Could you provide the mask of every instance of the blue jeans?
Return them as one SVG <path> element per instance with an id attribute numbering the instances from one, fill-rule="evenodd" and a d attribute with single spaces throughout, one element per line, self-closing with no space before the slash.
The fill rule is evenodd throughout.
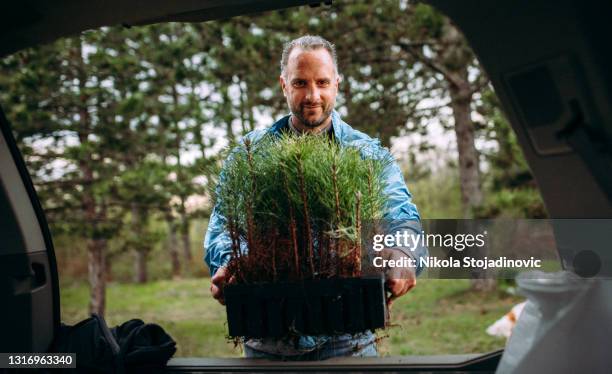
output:
<path id="1" fill-rule="evenodd" d="M 371 341 L 364 344 L 360 344 L 354 340 L 344 340 L 338 341 L 331 339 L 312 351 L 297 355 L 284 355 L 270 353 L 259 351 L 244 344 L 245 353 L 245 357 L 250 358 L 263 358 L 273 360 L 296 361 L 316 361 L 323 360 L 334 357 L 377 357 L 378 355 L 375 341 Z"/>

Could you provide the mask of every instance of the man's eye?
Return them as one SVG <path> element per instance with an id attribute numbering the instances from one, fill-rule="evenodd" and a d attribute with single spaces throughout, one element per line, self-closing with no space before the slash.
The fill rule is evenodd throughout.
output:
<path id="1" fill-rule="evenodd" d="M 323 81 L 319 81 L 318 84 L 319 86 L 323 86 L 324 87 L 328 86 L 330 82 L 326 80 L 321 80 Z"/>
<path id="2" fill-rule="evenodd" d="M 295 81 L 294 83 L 293 81 L 293 86 L 296 87 L 303 87 L 305 84 L 305 82 L 301 81 Z"/>

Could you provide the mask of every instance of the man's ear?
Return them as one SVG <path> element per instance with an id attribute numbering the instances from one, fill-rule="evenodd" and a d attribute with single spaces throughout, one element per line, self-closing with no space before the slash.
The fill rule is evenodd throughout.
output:
<path id="1" fill-rule="evenodd" d="M 286 97 L 287 96 L 286 91 L 286 82 L 283 76 L 281 74 L 279 77 L 279 81 L 281 88 L 282 91 L 284 96 Z"/>

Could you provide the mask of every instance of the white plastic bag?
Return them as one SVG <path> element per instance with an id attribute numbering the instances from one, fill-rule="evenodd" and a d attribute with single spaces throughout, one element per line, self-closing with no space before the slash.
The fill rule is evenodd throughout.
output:
<path id="1" fill-rule="evenodd" d="M 612 280 L 586 280 L 568 272 L 549 273 L 535 272 L 528 272 L 518 275 L 517 282 L 521 293 L 527 296 L 528 300 L 513 330 L 497 370 L 500 374 L 511 373 L 612 373 Z"/>

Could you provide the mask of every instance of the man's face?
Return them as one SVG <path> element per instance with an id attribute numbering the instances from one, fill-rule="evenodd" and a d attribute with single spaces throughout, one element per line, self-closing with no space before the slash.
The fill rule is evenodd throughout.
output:
<path id="1" fill-rule="evenodd" d="M 305 51 L 299 48 L 295 48 L 291 52 L 288 59 L 285 75 L 280 77 L 281 87 L 290 109 L 298 123 L 294 122 L 295 126 L 304 131 L 314 131 L 318 128 L 326 127 L 331 119 L 330 115 L 334 107 L 338 89 L 339 79 L 335 71 L 332 58 L 328 51 L 323 48 L 309 51 Z"/>

